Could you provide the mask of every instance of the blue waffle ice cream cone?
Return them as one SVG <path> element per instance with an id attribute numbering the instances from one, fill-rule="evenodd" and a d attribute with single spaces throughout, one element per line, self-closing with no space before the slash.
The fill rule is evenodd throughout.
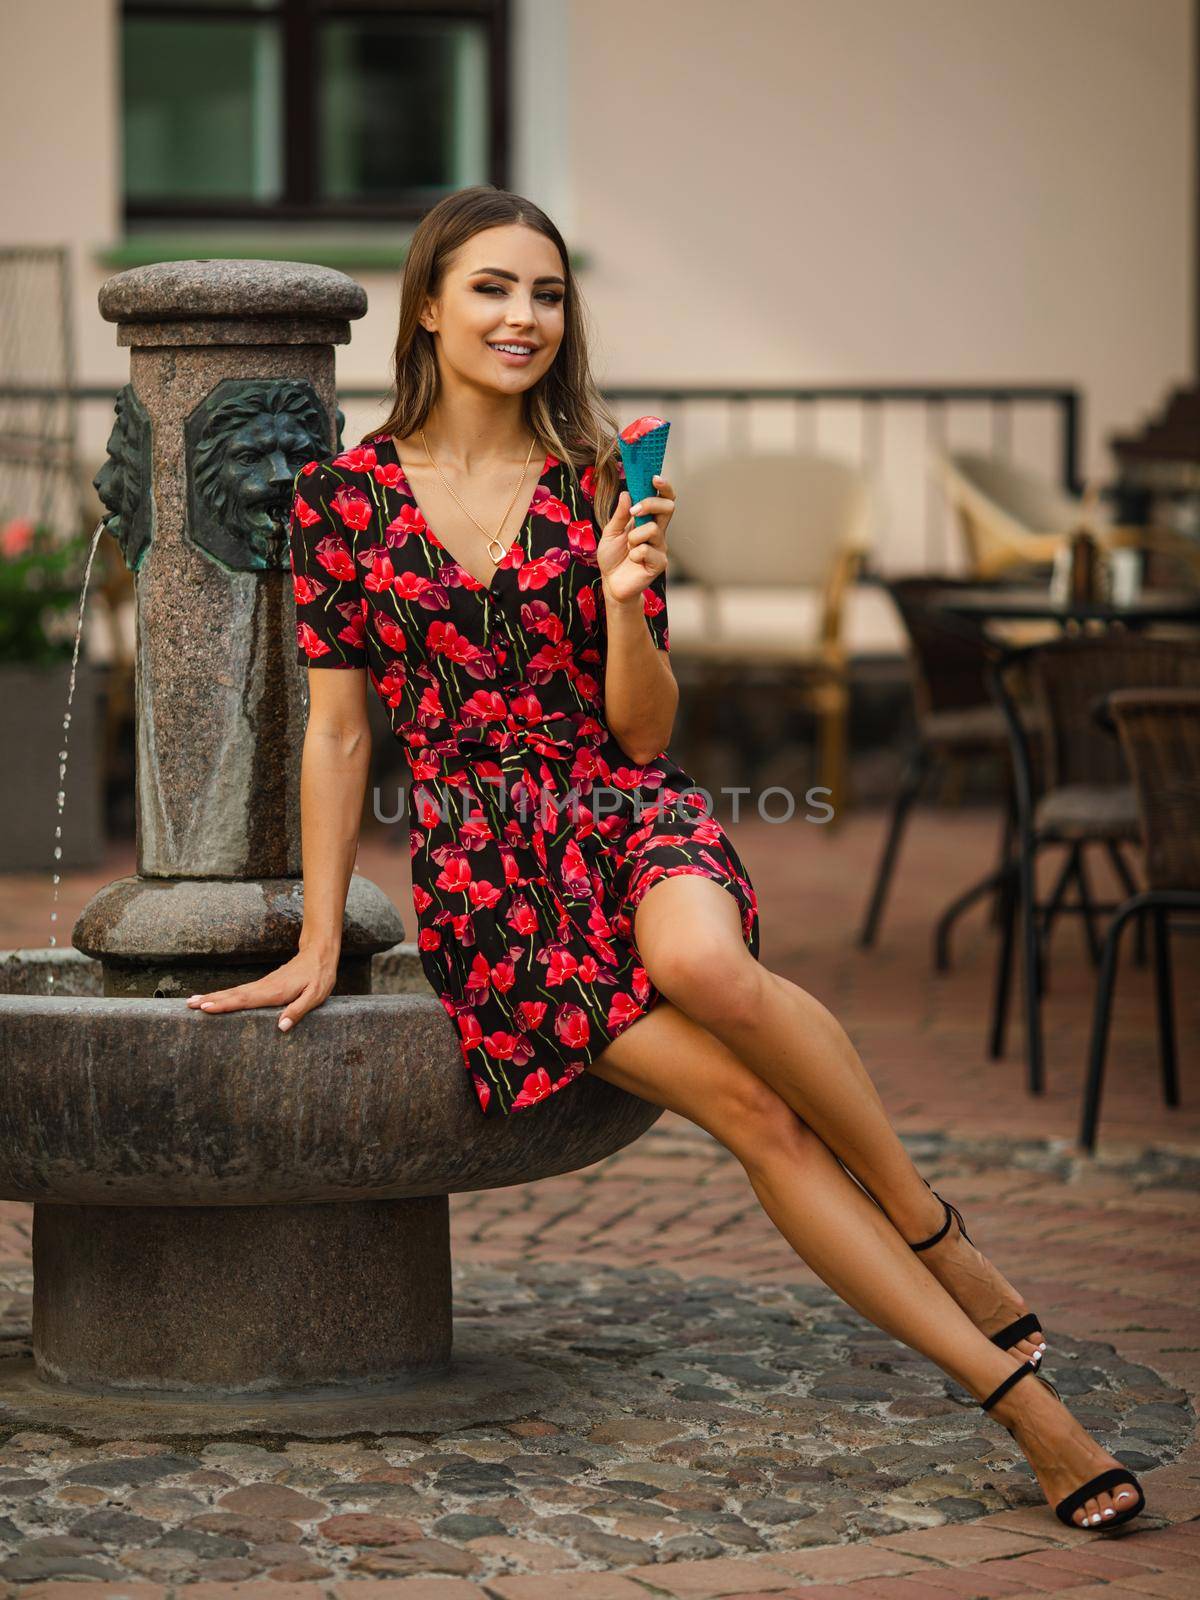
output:
<path id="1" fill-rule="evenodd" d="M 626 483 L 633 505 L 656 494 L 653 477 L 661 473 L 670 425 L 665 419 L 630 442 L 625 434 L 638 430 L 639 424 L 651 419 L 638 418 L 618 435 L 618 444 L 625 471 Z M 647 517 L 635 522 L 634 526 L 642 526 L 653 519 Z"/>

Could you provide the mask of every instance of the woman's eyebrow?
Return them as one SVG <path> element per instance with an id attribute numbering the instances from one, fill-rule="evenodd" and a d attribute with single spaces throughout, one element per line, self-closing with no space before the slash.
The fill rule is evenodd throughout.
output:
<path id="1" fill-rule="evenodd" d="M 507 270 L 490 267 L 482 267 L 474 270 L 468 275 L 472 276 L 487 273 L 507 279 L 513 282 L 519 282 L 518 275 Z M 562 284 L 565 288 L 565 281 L 563 277 L 556 275 L 545 275 L 535 279 L 533 283 L 555 283 Z"/>

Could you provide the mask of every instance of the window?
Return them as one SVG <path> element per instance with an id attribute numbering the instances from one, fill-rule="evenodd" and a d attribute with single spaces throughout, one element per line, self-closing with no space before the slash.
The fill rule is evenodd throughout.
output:
<path id="1" fill-rule="evenodd" d="M 124 0 L 124 194 L 129 223 L 172 220 L 414 220 L 444 193 L 480 182 L 507 186 L 507 112 L 508 0 L 464 0 L 440 5 L 411 0 Z"/>

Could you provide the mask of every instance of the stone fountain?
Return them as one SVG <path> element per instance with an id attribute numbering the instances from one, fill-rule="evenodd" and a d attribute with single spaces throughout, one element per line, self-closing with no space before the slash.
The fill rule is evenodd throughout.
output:
<path id="1" fill-rule="evenodd" d="M 286 517 L 295 470 L 335 444 L 334 350 L 367 307 L 363 289 L 341 273 L 295 262 L 191 261 L 136 268 L 104 283 L 99 307 L 132 357 L 98 489 L 137 586 L 137 873 L 103 887 L 75 923 L 72 950 L 0 951 L 0 1198 L 33 1202 L 33 1347 L 0 1362 L 0 1420 L 73 1425 L 119 1438 L 135 1415 L 152 1430 L 200 1433 L 243 1426 L 320 1434 L 516 1416 L 554 1380 L 505 1351 L 501 1329 L 474 1328 L 453 1345 L 448 1194 L 525 1182 L 587 1166 L 634 1140 L 657 1119 L 659 1109 L 590 1076 L 523 1114 L 483 1119 L 470 1089 L 449 1018 L 427 987 L 395 906 L 357 873 L 348 893 L 336 991 L 286 1035 L 273 1008 L 206 1017 L 186 1008 L 186 995 L 259 977 L 294 953 L 303 920 L 298 784 L 306 705 L 305 669 L 296 662 Z"/>

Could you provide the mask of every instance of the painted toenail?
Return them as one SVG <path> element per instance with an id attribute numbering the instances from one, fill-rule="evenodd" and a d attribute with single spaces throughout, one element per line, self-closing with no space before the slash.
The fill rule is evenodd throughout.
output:
<path id="1" fill-rule="evenodd" d="M 1108 1517 L 1112 1517 L 1115 1513 L 1112 1508 L 1105 1508 L 1103 1512 L 1103 1516 Z"/>

